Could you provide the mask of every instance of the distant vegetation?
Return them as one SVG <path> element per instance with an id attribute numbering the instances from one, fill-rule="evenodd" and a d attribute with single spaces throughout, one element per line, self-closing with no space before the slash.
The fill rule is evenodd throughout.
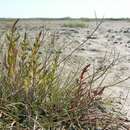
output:
<path id="1" fill-rule="evenodd" d="M 83 28 L 88 27 L 86 25 L 88 24 L 82 21 L 77 21 L 71 20 L 73 21 L 69 21 L 65 22 L 63 26 L 65 27 L 76 28 Z"/>
<path id="2" fill-rule="evenodd" d="M 86 17 L 80 18 L 74 18 L 68 17 L 64 17 L 62 18 L 19 18 L 22 20 L 49 20 L 47 21 L 57 20 L 62 21 L 63 20 L 68 21 L 66 20 L 71 21 L 79 21 L 86 22 L 98 20 L 101 20 L 102 18 L 84 18 Z M 130 18 L 103 18 L 105 20 L 116 21 L 129 20 L 130 20 Z M 14 18 L 0 18 L 0 21 L 13 21 L 16 19 Z"/>

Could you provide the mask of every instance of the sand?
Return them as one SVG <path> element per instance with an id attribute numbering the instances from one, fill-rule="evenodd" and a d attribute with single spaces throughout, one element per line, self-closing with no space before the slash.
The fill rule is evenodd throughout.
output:
<path id="1" fill-rule="evenodd" d="M 95 70 L 101 67 L 105 67 L 111 63 L 111 62 L 114 58 L 118 58 L 116 65 L 112 68 L 103 84 L 104 85 L 112 84 L 119 81 L 124 79 L 130 76 L 130 21 L 126 20 L 116 21 L 111 21 L 105 20 L 101 25 L 97 31 L 96 31 L 92 37 L 73 53 L 72 58 L 68 64 L 68 68 L 74 69 L 74 67 L 76 71 L 76 66 L 78 66 L 79 62 L 83 66 L 87 64 L 91 64 L 91 66 L 95 66 Z M 95 28 L 97 25 L 96 21 L 92 21 L 86 22 L 86 27 L 84 28 L 71 28 L 63 27 L 63 24 L 67 21 L 60 20 L 62 21 L 52 20 L 54 21 L 36 20 L 21 20 L 18 24 L 18 31 L 19 29 L 22 34 L 27 31 L 32 38 L 32 40 L 36 32 L 44 29 L 45 26 L 49 33 L 57 32 L 56 33 L 57 42 L 56 40 L 58 46 L 62 48 L 62 51 L 64 55 L 65 56 L 69 55 L 74 49 L 87 39 L 87 38 Z M 108 88 L 105 92 L 105 97 L 107 94 L 107 96 L 111 94 L 112 97 L 119 97 L 122 99 L 121 104 L 121 111 L 122 111 L 126 114 L 129 119 L 130 117 L 130 92 L 129 94 L 130 88 L 130 79 L 128 79 L 128 80 L 111 88 Z M 7 30 L 11 27 L 12 23 L 12 21 L 0 21 L 0 38 L 2 39 L 3 36 Z M 103 62 L 105 56 L 105 62 Z"/>

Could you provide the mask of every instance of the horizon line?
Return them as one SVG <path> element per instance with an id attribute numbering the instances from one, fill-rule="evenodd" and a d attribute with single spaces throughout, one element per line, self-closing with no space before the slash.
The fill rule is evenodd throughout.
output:
<path id="1" fill-rule="evenodd" d="M 108 17 L 104 18 L 103 16 L 103 18 L 99 17 L 95 18 L 96 17 L 76 17 L 78 18 L 72 17 L 0 17 L 0 19 L 130 19 L 130 17 Z"/>

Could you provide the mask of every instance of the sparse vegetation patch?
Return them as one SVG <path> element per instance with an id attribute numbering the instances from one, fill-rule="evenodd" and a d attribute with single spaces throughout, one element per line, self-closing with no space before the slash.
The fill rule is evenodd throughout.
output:
<path id="1" fill-rule="evenodd" d="M 50 42 L 46 42 L 46 34 L 43 30 L 37 34 L 34 41 L 30 40 L 27 33 L 25 33 L 23 38 L 17 30 L 16 25 L 18 21 L 16 21 L 9 32 L 7 32 L 5 42 L 1 46 L 0 56 L 1 60 L 0 69 L 0 129 L 3 130 L 66 130 L 110 130 L 128 129 L 130 128 L 125 124 L 130 121 L 121 113 L 119 108 L 114 106 L 119 106 L 119 102 L 114 102 L 114 98 L 104 98 L 103 95 L 104 92 L 108 87 L 113 86 L 121 82 L 121 81 L 115 83 L 110 85 L 105 86 L 102 84 L 105 79 L 107 72 L 115 65 L 117 60 L 114 58 L 105 68 L 101 68 L 95 71 L 89 71 L 92 69 L 91 64 L 87 64 L 82 68 L 80 73 L 78 73 L 78 76 L 74 76 L 69 78 L 70 79 L 72 78 L 71 82 L 66 81 L 65 77 L 60 75 L 63 71 L 58 72 L 64 64 L 66 57 L 61 61 L 59 50 L 55 46 L 55 36 L 49 37 Z M 65 86 L 63 82 L 67 83 Z M 52 51 L 48 51 L 46 50 L 54 50 Z M 127 80 L 128 78 L 124 79 Z"/>

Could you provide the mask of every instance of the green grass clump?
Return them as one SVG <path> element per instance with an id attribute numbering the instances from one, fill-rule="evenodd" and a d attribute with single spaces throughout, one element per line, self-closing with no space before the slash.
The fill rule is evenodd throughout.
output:
<path id="1" fill-rule="evenodd" d="M 69 21 L 65 23 L 64 23 L 63 27 L 76 28 L 85 28 L 86 27 L 86 23 L 81 21 Z"/>
<path id="2" fill-rule="evenodd" d="M 124 126 L 124 119 L 119 116 L 115 116 L 113 112 L 107 111 L 106 104 L 112 106 L 112 102 L 111 99 L 104 100 L 102 97 L 105 87 L 100 86 L 96 88 L 92 87 L 95 81 L 96 81 L 102 77 L 110 66 L 105 70 L 101 70 L 96 72 L 92 75 L 86 75 L 90 68 L 90 63 L 84 67 L 79 75 L 79 78 L 73 77 L 75 82 L 71 82 L 68 84 L 63 86 L 62 82 L 66 79 L 59 74 L 59 70 L 62 63 L 60 61 L 60 54 L 54 45 L 55 43 L 54 37 L 51 38 L 51 43 L 46 44 L 44 39 L 45 35 L 42 31 L 36 36 L 33 43 L 28 37 L 26 33 L 25 33 L 23 38 L 17 30 L 16 27 L 17 20 L 11 30 L 7 33 L 6 38 L 3 49 L 1 49 L 1 53 L 0 76 L 0 129 L 3 130 L 51 130 L 62 129 L 60 130 L 68 129 L 81 130 L 88 129 L 86 130 L 99 129 L 107 129 L 116 130 Z M 48 49 L 53 49 L 53 53 L 48 51 Z"/>

